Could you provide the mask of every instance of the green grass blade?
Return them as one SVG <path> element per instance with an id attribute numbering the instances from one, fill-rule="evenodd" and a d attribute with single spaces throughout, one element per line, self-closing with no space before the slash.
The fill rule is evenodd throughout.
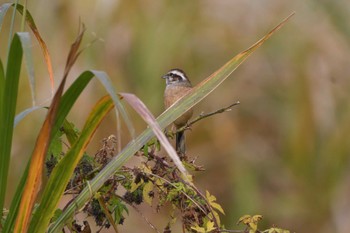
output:
<path id="1" fill-rule="evenodd" d="M 27 179 L 30 161 L 29 161 L 27 165 L 26 169 L 23 174 L 19 184 L 17 188 L 16 187 L 16 192 L 11 202 L 9 213 L 6 218 L 6 219 L 2 233 L 9 233 L 13 232 L 14 225 L 18 211 L 21 199 L 26 181 Z"/>
<path id="2" fill-rule="evenodd" d="M 21 43 L 29 46 L 27 46 L 23 47 L 24 58 L 27 71 L 31 90 L 33 106 L 34 106 L 36 101 L 35 92 L 35 79 L 34 66 L 33 62 L 31 49 L 32 45 L 31 43 Z M 1 28 L 4 17 L 11 6 L 15 7 L 18 11 L 23 13 L 22 6 L 16 3 L 15 4 L 11 3 L 5 3 L 7 4 L 3 4 L 0 8 L 0 30 L 1 32 Z M 30 37 L 26 37 L 28 38 L 23 38 L 30 40 Z M 15 11 L 12 13 L 15 14 Z"/>
<path id="3" fill-rule="evenodd" d="M 53 139 L 57 133 L 58 133 L 59 129 L 62 125 L 72 107 L 82 92 L 90 81 L 94 76 L 90 71 L 85 71 L 79 76 L 67 90 L 62 97 L 60 106 L 59 107 L 55 123 L 53 127 L 52 135 Z"/>
<path id="4" fill-rule="evenodd" d="M 62 126 L 62 130 L 64 133 L 67 139 L 70 146 L 71 146 L 78 140 L 79 136 L 79 132 L 77 132 L 72 124 L 66 120 L 65 120 Z"/>
<path id="5" fill-rule="evenodd" d="M 15 115 L 16 106 L 18 91 L 19 77 L 21 68 L 22 58 L 22 49 L 20 39 L 18 34 L 15 35 L 12 41 L 8 57 L 8 63 L 7 63 L 5 84 L 3 87 L 3 91 L 2 102 L 0 110 L 0 162 L 0 210 L 2 210 L 4 205 L 5 194 L 7 182 L 8 171 L 10 159 L 12 139 L 13 133 L 13 127 Z M 2 211 L 1 211 L 0 215 L 2 216 Z"/>
<path id="6" fill-rule="evenodd" d="M 275 32 L 282 27 L 293 14 L 292 14 L 251 47 L 237 55 L 206 79 L 198 85 L 187 95 L 180 101 L 178 101 L 172 106 L 157 118 L 158 123 L 161 128 L 164 128 L 171 123 L 185 112 L 212 92 L 216 88 L 241 64 L 258 48 Z M 91 196 L 91 192 L 93 193 L 97 191 L 111 175 L 112 175 L 128 160 L 146 143 L 155 135 L 149 127 L 144 132 L 132 141 L 116 156 L 112 160 L 94 179 L 89 182 L 89 187 L 82 190 L 82 191 L 71 204 L 67 206 L 63 212 L 50 228 L 48 232 L 60 232 L 67 220 L 88 201 Z"/>
<path id="7" fill-rule="evenodd" d="M 107 75 L 105 72 L 93 70 L 94 71 L 86 71 L 81 74 L 73 83 L 68 89 L 63 96 L 61 101 L 61 105 L 58 111 L 58 114 L 54 128 L 53 133 L 57 133 L 59 128 L 63 123 L 68 113 L 74 104 L 77 99 L 90 81 L 94 77 L 98 78 L 99 80 L 104 86 L 111 97 L 115 105 L 122 114 L 123 118 L 126 122 L 130 121 L 128 116 L 115 91 L 111 84 Z M 133 133 L 133 127 L 130 122 L 130 132 Z"/>
<path id="8" fill-rule="evenodd" d="M 86 71 L 81 74 L 73 83 L 64 94 L 62 97 L 60 106 L 59 107 L 55 124 L 52 131 L 53 134 L 56 134 L 66 118 L 66 117 L 73 106 L 77 99 L 88 84 L 94 77 L 98 78 L 105 88 L 107 92 L 113 100 L 115 106 L 119 106 L 118 109 L 122 114 L 123 118 L 126 122 L 130 122 L 129 118 L 114 89 L 106 73 L 105 72 L 93 70 L 94 71 Z M 32 112 L 43 108 L 38 106 L 37 107 L 33 107 L 25 110 L 17 115 L 15 119 L 15 126 L 26 116 Z M 132 135 L 134 130 L 132 124 L 133 123 L 129 123 L 130 126 L 129 129 Z"/>
<path id="9" fill-rule="evenodd" d="M 75 168 L 82 156 L 86 148 L 94 133 L 103 119 L 114 106 L 113 102 L 108 96 L 101 99 L 96 105 L 89 116 L 82 131 L 80 136 L 76 142 L 57 165 L 53 170 L 46 186 L 44 190 L 41 202 L 33 217 L 29 231 L 37 233 L 46 232 L 48 226 L 51 219 L 69 181 L 69 180 L 73 173 Z"/>
<path id="10" fill-rule="evenodd" d="M 1 110 L 2 106 L 3 101 L 2 100 L 4 92 L 5 84 L 5 73 L 1 59 L 0 60 L 0 108 Z"/>

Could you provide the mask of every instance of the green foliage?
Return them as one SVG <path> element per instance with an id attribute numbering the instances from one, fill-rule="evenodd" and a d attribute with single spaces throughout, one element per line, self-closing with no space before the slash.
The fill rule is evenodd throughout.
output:
<path id="1" fill-rule="evenodd" d="M 129 214 L 128 208 L 126 207 L 125 203 L 121 201 L 121 199 L 117 197 L 112 197 L 110 203 L 110 212 L 114 213 L 114 218 L 116 223 L 119 224 L 123 224 L 125 217 L 124 218 L 124 213 Z"/>

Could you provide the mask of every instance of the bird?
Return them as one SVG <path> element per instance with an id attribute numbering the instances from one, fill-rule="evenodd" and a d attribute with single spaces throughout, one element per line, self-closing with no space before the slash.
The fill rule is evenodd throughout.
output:
<path id="1" fill-rule="evenodd" d="M 166 81 L 166 87 L 164 93 L 164 105 L 166 109 L 168 108 L 185 95 L 192 89 L 192 84 L 183 70 L 176 68 L 177 69 L 172 69 L 162 76 Z M 181 131 L 176 133 L 176 151 L 178 152 L 180 157 L 185 155 L 186 151 L 185 140 L 185 132 Z M 193 109 L 191 108 L 185 113 L 174 121 L 173 123 L 176 129 L 179 129 L 187 125 L 188 121 L 189 121 L 193 114 Z"/>

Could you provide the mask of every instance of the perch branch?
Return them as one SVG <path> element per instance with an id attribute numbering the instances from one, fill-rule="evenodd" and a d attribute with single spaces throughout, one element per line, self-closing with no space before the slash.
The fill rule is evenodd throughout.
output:
<path id="1" fill-rule="evenodd" d="M 206 114 L 202 113 L 197 117 L 189 122 L 188 123 L 188 124 L 178 129 L 175 133 L 177 133 L 183 131 L 187 129 L 191 126 L 197 122 L 201 120 L 212 116 L 218 114 L 230 111 L 232 110 L 232 106 L 233 107 L 240 104 L 239 100 L 238 102 L 237 100 L 236 102 L 228 106 L 217 110 Z"/>

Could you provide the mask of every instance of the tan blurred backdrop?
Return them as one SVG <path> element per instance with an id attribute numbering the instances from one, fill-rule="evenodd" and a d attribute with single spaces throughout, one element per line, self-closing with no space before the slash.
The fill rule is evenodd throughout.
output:
<path id="1" fill-rule="evenodd" d="M 191 0 L 169 1 L 65 0 L 57 1 L 29 0 L 28 5 L 41 34 L 48 46 L 53 62 L 56 84 L 60 81 L 67 53 L 78 29 L 79 20 L 85 24 L 87 29 L 84 46 L 97 39 L 95 43 L 85 50 L 71 74 L 70 81 L 86 69 L 104 70 L 108 73 L 118 91 L 136 93 L 156 116 L 164 110 L 162 96 L 165 83 L 160 77 L 171 68 L 183 68 L 194 84 L 200 82 L 236 54 L 250 46 L 290 13 L 296 11 L 295 15 L 286 26 L 269 40 L 220 87 L 197 106 L 195 114 L 212 111 L 239 100 L 241 104 L 232 111 L 199 122 L 187 133 L 189 156 L 198 156 L 197 163 L 206 166 L 206 171 L 196 174 L 195 182 L 203 190 L 208 189 L 225 209 L 224 224 L 228 229 L 241 229 L 235 225 L 239 217 L 245 214 L 263 214 L 262 228 L 273 224 L 298 232 L 331 232 L 346 233 L 350 227 L 350 185 L 349 181 L 350 131 L 349 93 L 350 49 L 350 0 L 297 0 L 291 1 L 269 0 Z M 42 110 L 31 115 L 19 124 L 15 131 L 9 193 L 7 197 L 9 201 L 30 153 L 44 115 Z M 91 107 L 105 92 L 98 81 L 93 81 L 70 113 L 69 119 L 81 127 Z M 38 42 L 33 38 L 33 50 L 35 61 L 38 103 L 49 103 L 51 94 L 48 76 Z M 132 211 L 119 232 L 154 232 L 136 212 Z M 114 133 L 115 120 L 112 114 L 102 125 L 89 149 L 92 154 L 100 147 L 102 138 Z M 149 220 L 161 230 L 166 226 L 168 211 L 157 215 L 154 209 L 140 207 Z M 28 82 L 23 74 L 19 99 L 18 112 L 31 106 Z M 0 53 L 4 58 L 10 16 L 7 17 L 0 38 Z M 138 133 L 146 126 L 131 109 L 130 113 Z M 128 132 L 123 130 L 124 145 L 129 141 Z"/>

